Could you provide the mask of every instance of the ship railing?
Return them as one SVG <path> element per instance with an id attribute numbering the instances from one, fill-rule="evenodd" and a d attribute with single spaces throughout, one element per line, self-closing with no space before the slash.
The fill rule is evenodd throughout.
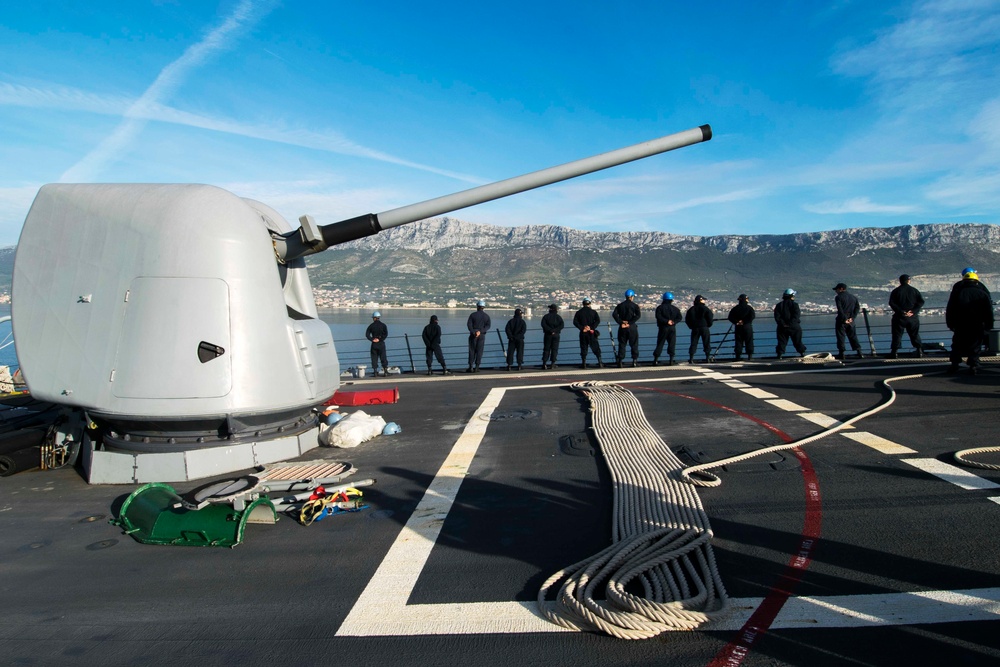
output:
<path id="1" fill-rule="evenodd" d="M 389 336 L 386 341 L 388 365 L 398 367 L 403 373 L 426 373 L 425 347 L 420 337 L 412 335 Z M 837 351 L 833 313 L 803 313 L 803 342 L 809 354 Z M 857 322 L 857 335 L 865 357 L 888 355 L 891 345 L 891 325 L 888 317 L 869 318 L 867 325 L 862 313 Z M 943 316 L 921 317 L 920 334 L 925 354 L 947 359 L 952 334 L 946 327 Z M 775 358 L 777 344 L 776 327 L 770 312 L 763 310 L 754 322 L 755 359 Z M 468 367 L 469 349 L 467 332 L 443 332 L 442 349 L 449 371 L 463 371 Z M 336 342 L 342 370 L 364 366 L 370 369 L 371 361 L 368 342 L 364 338 L 348 339 L 339 338 Z M 711 329 L 711 350 L 716 362 L 734 361 L 735 343 L 729 321 L 720 318 Z M 487 333 L 481 367 L 485 369 L 506 369 L 507 340 L 502 330 L 494 329 Z M 581 363 L 578 330 L 568 326 L 561 334 L 557 365 L 570 368 Z M 541 329 L 530 326 L 525 342 L 524 368 L 537 369 L 541 367 L 543 346 Z M 648 366 L 652 361 L 657 339 L 657 330 L 654 324 L 639 322 L 639 363 Z M 613 323 L 610 332 L 606 323 L 602 323 L 599 340 L 605 365 L 615 362 L 617 328 Z M 691 337 L 686 325 L 677 327 L 676 362 L 687 362 Z M 905 331 L 899 349 L 900 358 L 911 356 L 914 350 Z M 694 353 L 695 362 L 705 362 L 705 355 L 700 342 Z M 784 355 L 793 357 L 798 355 L 789 343 Z M 659 360 L 665 363 L 669 358 L 665 345 Z M 588 353 L 588 368 L 595 363 L 594 354 Z M 431 363 L 435 373 L 441 370 L 435 358 Z M 631 364 L 631 353 L 626 349 L 625 364 Z M 847 354 L 852 354 L 848 343 Z"/>

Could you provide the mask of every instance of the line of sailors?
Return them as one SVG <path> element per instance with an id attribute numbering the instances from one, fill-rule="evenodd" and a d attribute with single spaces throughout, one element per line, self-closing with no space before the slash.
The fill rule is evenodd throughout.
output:
<path id="1" fill-rule="evenodd" d="M 974 268 L 968 267 L 962 270 L 962 280 L 953 287 L 946 311 L 946 324 L 953 334 L 950 372 L 956 372 L 963 358 L 967 360 L 971 373 L 976 374 L 979 364 L 979 352 L 985 333 L 994 327 L 991 294 L 980 281 Z M 683 321 L 691 332 L 688 360 L 692 364 L 699 345 L 703 348 L 706 363 L 711 361 L 710 332 L 715 317 L 702 295 L 697 295 L 684 315 L 674 303 L 674 294 L 668 291 L 662 295 L 662 302 L 656 309 L 657 341 L 653 354 L 653 364 L 657 366 L 666 345 L 669 365 L 674 365 L 676 356 L 676 325 Z M 919 312 L 925 302 L 920 292 L 910 285 L 910 275 L 903 274 L 888 300 L 892 312 L 890 358 L 896 358 L 905 331 L 919 358 L 923 353 L 919 330 Z M 633 367 L 639 365 L 638 322 L 642 315 L 633 290 L 629 289 L 611 314 L 618 327 L 616 365 L 621 369 L 628 349 Z M 834 286 L 836 314 L 835 329 L 839 360 L 844 360 L 848 343 L 859 358 L 863 358 L 855 321 L 860 311 L 860 303 L 843 282 Z M 789 343 L 803 357 L 807 350 L 802 341 L 801 312 L 795 300 L 796 290 L 788 288 L 772 311 L 777 328 L 776 358 L 782 359 Z M 588 353 L 593 353 L 599 367 L 604 367 L 599 341 L 600 316 L 591 306 L 591 299 L 584 298 L 580 309 L 574 314 L 573 324 L 579 331 L 581 367 L 587 368 Z M 736 362 L 742 360 L 743 352 L 750 361 L 754 355 L 753 324 L 756 314 L 746 294 L 741 294 L 727 318 L 734 333 Z M 492 325 L 481 299 L 468 319 L 469 343 L 468 373 L 479 372 L 485 345 L 485 335 Z M 543 335 L 542 369 L 556 369 L 560 337 L 565 323 L 553 303 L 541 320 Z M 527 326 L 521 309 L 517 309 L 505 327 L 507 341 L 506 370 L 522 370 Z M 385 343 L 387 328 L 377 310 L 365 335 L 372 342 L 371 355 L 373 371 L 377 375 L 380 360 L 384 374 L 388 376 Z M 435 314 L 421 334 L 426 348 L 427 375 L 432 374 L 432 357 L 436 358 L 445 374 L 449 373 L 441 348 L 441 329 Z"/>

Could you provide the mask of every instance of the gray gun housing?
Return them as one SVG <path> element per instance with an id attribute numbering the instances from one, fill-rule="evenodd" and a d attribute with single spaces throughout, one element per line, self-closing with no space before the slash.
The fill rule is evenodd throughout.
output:
<path id="1" fill-rule="evenodd" d="M 90 481 L 128 482 L 179 481 L 199 478 L 295 457 L 318 444 L 316 411 L 339 387 L 340 369 L 330 329 L 318 316 L 303 257 L 390 228 L 711 139 L 708 125 L 655 140 L 412 205 L 321 226 L 305 215 L 296 230 L 269 206 L 205 184 L 51 184 L 41 187 L 25 220 L 16 253 L 12 289 L 12 321 L 20 367 L 33 397 L 83 413 L 84 432 L 62 434 L 65 440 L 79 447 Z"/>

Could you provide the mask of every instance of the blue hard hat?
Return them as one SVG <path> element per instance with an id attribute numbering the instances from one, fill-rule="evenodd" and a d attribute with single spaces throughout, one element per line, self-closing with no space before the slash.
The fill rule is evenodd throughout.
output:
<path id="1" fill-rule="evenodd" d="M 391 435 L 400 433 L 402 429 L 397 423 L 393 422 L 388 422 L 382 431 L 382 435 Z"/>
<path id="2" fill-rule="evenodd" d="M 967 274 L 976 274 L 978 273 L 975 268 L 971 267 L 967 267 L 962 270 L 961 274 L 964 278 Z"/>
<path id="3" fill-rule="evenodd" d="M 789 296 L 795 296 L 797 292 L 793 289 L 789 288 L 784 291 L 784 295 Z"/>
<path id="4" fill-rule="evenodd" d="M 628 289 L 625 293 L 625 298 L 633 297 L 636 295 L 635 291 L 631 289 Z"/>
<path id="5" fill-rule="evenodd" d="M 485 307 L 486 305 L 485 301 L 483 300 L 479 300 L 476 305 L 478 306 L 476 307 Z"/>
<path id="6" fill-rule="evenodd" d="M 332 412 L 325 415 L 322 418 L 325 425 L 331 425 L 335 424 L 341 420 L 346 416 L 342 414 L 336 412 Z"/>
<path id="7" fill-rule="evenodd" d="M 664 293 L 662 297 L 664 301 L 665 300 L 670 301 L 674 300 L 674 296 L 673 293 L 668 291 Z"/>
<path id="8" fill-rule="evenodd" d="M 372 314 L 372 318 L 379 318 L 382 316 L 381 315 L 380 311 L 374 311 Z"/>

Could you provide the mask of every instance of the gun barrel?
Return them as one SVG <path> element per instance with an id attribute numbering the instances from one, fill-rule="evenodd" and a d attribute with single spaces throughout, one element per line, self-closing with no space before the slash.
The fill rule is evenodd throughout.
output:
<path id="1" fill-rule="evenodd" d="M 444 196 L 374 214 L 369 214 L 319 227 L 318 231 L 323 241 L 304 252 L 292 252 L 288 254 L 295 256 L 317 252 L 331 246 L 372 235 L 380 231 L 522 192 L 705 141 L 712 139 L 712 128 L 707 124 L 702 126 L 597 155 Z"/>

